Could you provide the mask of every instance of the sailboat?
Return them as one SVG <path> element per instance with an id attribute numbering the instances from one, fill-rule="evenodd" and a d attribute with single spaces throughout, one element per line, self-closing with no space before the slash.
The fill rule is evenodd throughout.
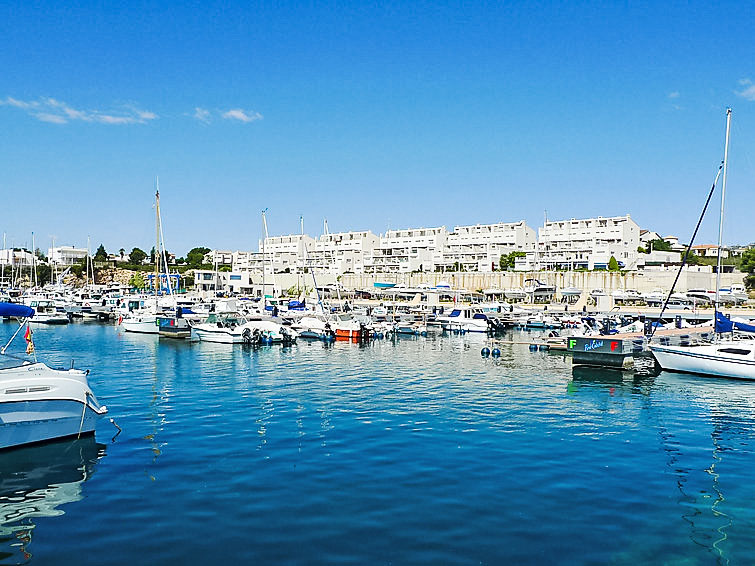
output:
<path id="1" fill-rule="evenodd" d="M 159 292 L 161 276 L 160 268 L 161 258 L 165 271 L 165 276 L 169 296 L 174 296 L 167 267 L 167 255 L 165 250 L 160 211 L 160 202 L 159 183 L 158 181 L 155 194 L 156 225 L 155 265 L 154 280 L 154 305 L 141 312 L 135 312 L 122 319 L 121 324 L 126 332 L 163 335 L 171 337 L 184 338 L 190 337 L 191 331 L 188 321 L 181 316 L 181 311 L 174 303 L 175 313 L 169 313 L 163 312 L 159 300 Z"/>
<path id="2" fill-rule="evenodd" d="M 715 302 L 715 337 L 711 343 L 695 343 L 687 345 L 668 345 L 650 344 L 650 348 L 661 368 L 666 370 L 751 380 L 755 380 L 755 338 L 742 338 L 739 333 L 755 333 L 755 326 L 748 324 L 731 321 L 718 311 L 720 300 L 721 249 L 728 160 L 728 153 L 731 118 L 731 108 L 727 112 L 726 138 L 724 154 L 720 220 L 719 218 L 718 264 Z"/>

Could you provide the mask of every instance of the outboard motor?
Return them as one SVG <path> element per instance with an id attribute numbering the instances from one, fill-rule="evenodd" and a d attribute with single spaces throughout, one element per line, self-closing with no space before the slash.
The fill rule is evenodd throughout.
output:
<path id="1" fill-rule="evenodd" d="M 282 327 L 280 331 L 282 338 L 282 343 L 284 346 L 289 345 L 291 345 L 294 341 L 295 343 L 295 339 L 287 328 L 283 327 Z"/>

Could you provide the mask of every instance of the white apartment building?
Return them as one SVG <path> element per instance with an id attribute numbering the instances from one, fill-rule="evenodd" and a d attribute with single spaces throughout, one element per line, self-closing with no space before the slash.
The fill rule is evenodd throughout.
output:
<path id="1" fill-rule="evenodd" d="M 420 228 L 397 230 L 390 230 L 380 237 L 379 247 L 374 249 L 372 258 L 365 260 L 365 273 L 406 273 L 416 271 L 430 272 L 435 270 L 435 266 L 441 264 L 443 259 L 443 250 L 446 244 L 448 234 L 446 228 L 442 226 L 433 228 Z"/>
<path id="2" fill-rule="evenodd" d="M 303 273 L 306 266 L 305 257 L 305 251 L 314 248 L 315 239 L 305 234 L 291 234 L 291 235 L 267 237 L 259 242 L 259 252 L 264 254 L 264 266 L 267 273 Z"/>
<path id="3" fill-rule="evenodd" d="M 380 238 L 370 230 L 322 234 L 314 243 L 314 246 L 307 246 L 307 266 L 319 271 L 339 274 L 346 273 L 364 273 L 366 264 L 370 262 L 376 249 L 380 244 Z"/>
<path id="4" fill-rule="evenodd" d="M 491 272 L 499 268 L 500 256 L 515 251 L 533 252 L 535 248 L 536 238 L 535 230 L 531 228 L 523 220 L 518 222 L 463 226 L 455 226 L 453 232 L 448 235 L 440 264 L 443 270 L 448 271 L 459 269 L 466 271 Z"/>
<path id="5" fill-rule="evenodd" d="M 58 247 L 53 247 L 48 249 L 48 258 L 51 264 L 62 266 L 69 266 L 79 263 L 86 258 L 89 254 L 88 250 L 71 246 L 62 246 Z"/>
<path id="6" fill-rule="evenodd" d="M 622 269 L 630 270 L 637 269 L 640 228 L 629 216 L 623 216 L 551 221 L 546 221 L 543 227 L 539 228 L 537 249 L 517 264 L 517 269 L 606 269 L 611 257 L 615 258 Z"/>
<path id="7" fill-rule="evenodd" d="M 229 250 L 212 250 L 205 255 L 205 262 L 206 262 L 212 265 L 232 265 L 233 259 L 233 253 Z"/>
<path id="8" fill-rule="evenodd" d="M 216 272 L 212 270 L 194 270 L 194 289 L 201 292 L 210 293 L 221 292 L 239 294 L 249 294 L 253 292 L 253 284 L 250 272 Z"/>

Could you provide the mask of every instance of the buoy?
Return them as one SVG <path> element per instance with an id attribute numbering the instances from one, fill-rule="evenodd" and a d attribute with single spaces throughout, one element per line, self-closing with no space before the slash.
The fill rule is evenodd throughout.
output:
<path id="1" fill-rule="evenodd" d="M 490 348 L 487 347 L 483 347 L 481 351 L 481 355 L 486 358 L 489 357 L 489 356 L 491 352 Z"/>
<path id="2" fill-rule="evenodd" d="M 420 331 L 420 336 L 425 337 L 427 336 L 427 331 L 422 331 L 421 333 Z"/>
<path id="3" fill-rule="evenodd" d="M 496 358 L 500 357 L 501 353 L 500 349 L 498 348 L 493 348 L 491 354 L 492 352 L 492 357 Z"/>

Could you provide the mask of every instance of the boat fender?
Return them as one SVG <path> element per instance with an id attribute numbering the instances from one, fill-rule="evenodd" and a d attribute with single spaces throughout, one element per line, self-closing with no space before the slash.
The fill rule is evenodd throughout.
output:
<path id="1" fill-rule="evenodd" d="M 536 344 L 530 344 L 529 346 L 529 350 L 532 351 L 537 351 L 538 347 L 538 345 Z"/>
<path id="2" fill-rule="evenodd" d="M 481 355 L 486 358 L 490 356 L 491 351 L 490 348 L 486 347 L 483 347 L 481 351 Z"/>
<path id="3" fill-rule="evenodd" d="M 497 358 L 500 357 L 501 353 L 500 349 L 498 348 L 493 348 L 491 352 L 493 358 Z"/>

